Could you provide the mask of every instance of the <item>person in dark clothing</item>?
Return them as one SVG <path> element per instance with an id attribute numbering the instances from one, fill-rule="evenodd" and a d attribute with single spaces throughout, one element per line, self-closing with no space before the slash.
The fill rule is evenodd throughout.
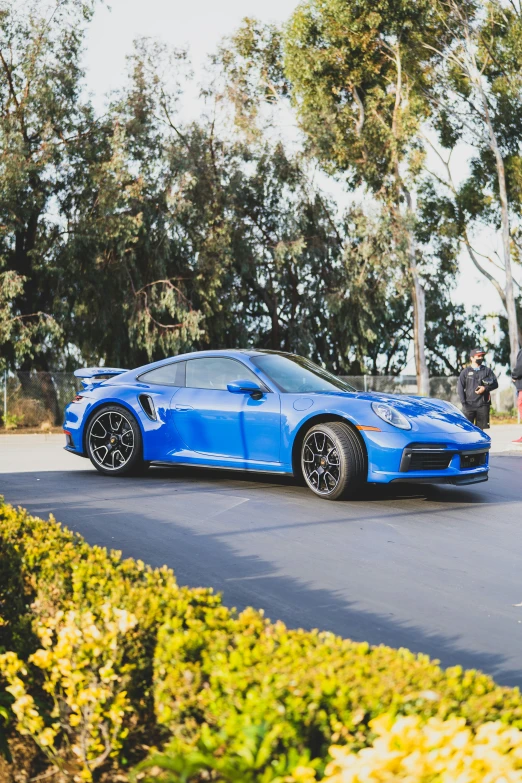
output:
<path id="1" fill-rule="evenodd" d="M 485 351 L 480 348 L 476 348 L 470 352 L 471 365 L 463 369 L 458 380 L 458 392 L 462 405 L 463 412 L 467 419 L 478 427 L 484 430 L 489 428 L 489 418 L 491 401 L 490 392 L 498 388 L 498 382 L 492 370 L 484 364 Z"/>
<path id="2" fill-rule="evenodd" d="M 517 392 L 518 408 L 521 419 L 522 419 L 522 348 L 518 354 L 516 364 L 512 371 L 512 378 L 514 381 Z M 522 437 L 514 440 L 513 443 L 517 443 L 522 444 Z"/>

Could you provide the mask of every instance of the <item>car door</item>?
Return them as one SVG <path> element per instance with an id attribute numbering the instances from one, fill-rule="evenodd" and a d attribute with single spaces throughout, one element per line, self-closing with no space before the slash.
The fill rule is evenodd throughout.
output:
<path id="1" fill-rule="evenodd" d="M 280 446 L 280 399 L 278 394 L 267 389 L 260 399 L 255 399 L 249 394 L 237 394 L 228 391 L 227 384 L 239 380 L 251 380 L 260 385 L 260 380 L 246 365 L 235 359 L 224 357 L 203 357 L 188 360 L 186 366 L 186 386 L 178 391 L 172 401 L 175 425 L 188 449 L 193 452 L 220 458 L 244 461 L 250 463 L 278 463 Z"/>

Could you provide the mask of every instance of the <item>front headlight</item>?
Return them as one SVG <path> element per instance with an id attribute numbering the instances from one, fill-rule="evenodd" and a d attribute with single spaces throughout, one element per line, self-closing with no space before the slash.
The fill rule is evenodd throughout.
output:
<path id="1" fill-rule="evenodd" d="M 390 405 L 378 402 L 372 402 L 372 408 L 375 414 L 384 421 L 395 427 L 405 430 L 411 430 L 411 424 L 406 417 Z"/>

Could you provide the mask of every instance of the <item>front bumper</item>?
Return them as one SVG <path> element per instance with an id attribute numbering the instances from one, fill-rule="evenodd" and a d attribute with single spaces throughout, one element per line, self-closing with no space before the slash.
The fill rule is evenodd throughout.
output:
<path id="1" fill-rule="evenodd" d="M 443 475 L 417 477 L 413 478 L 406 475 L 402 478 L 398 478 L 392 479 L 390 483 L 407 483 L 430 484 L 447 484 L 460 486 L 481 483 L 488 480 L 488 470 L 483 470 L 472 475 L 443 476 Z"/>
<path id="2" fill-rule="evenodd" d="M 367 431 L 361 432 L 366 442 L 368 454 L 368 482 L 375 483 L 403 482 L 408 483 L 445 483 L 462 485 L 482 482 L 488 479 L 490 438 L 478 429 L 476 432 L 443 433 L 439 432 L 423 433 L 417 431 L 413 437 L 412 432 L 375 432 Z M 444 447 L 448 454 L 447 467 L 442 469 L 416 470 L 408 469 L 408 453 L 411 449 L 413 441 Z M 486 452 L 484 463 L 477 466 L 461 468 L 461 457 L 475 453 Z M 472 460 L 463 460 L 463 464 L 473 464 Z"/>

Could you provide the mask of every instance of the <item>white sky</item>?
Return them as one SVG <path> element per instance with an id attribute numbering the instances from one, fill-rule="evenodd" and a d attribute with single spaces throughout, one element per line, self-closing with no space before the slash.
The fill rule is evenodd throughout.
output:
<path id="1" fill-rule="evenodd" d="M 98 97 L 108 90 L 120 86 L 125 67 L 125 56 L 131 52 L 134 39 L 141 36 L 148 36 L 159 38 L 176 47 L 189 47 L 196 72 L 200 71 L 208 55 L 214 51 L 222 38 L 235 30 L 246 15 L 268 21 L 281 22 L 288 18 L 297 4 L 296 0 L 187 0 L 109 0 L 111 7 L 99 6 L 89 27 L 87 42 L 86 63 L 90 86 Z"/>
<path id="2" fill-rule="evenodd" d="M 189 49 L 196 80 L 202 77 L 205 60 L 216 48 L 221 39 L 235 30 L 246 15 L 267 21 L 282 22 L 288 18 L 297 4 L 296 0 L 173 0 L 112 0 L 111 7 L 100 6 L 89 27 L 84 61 L 87 73 L 87 83 L 95 104 L 101 112 L 105 94 L 121 86 L 126 70 L 125 56 L 132 51 L 133 40 L 141 36 L 152 36 L 176 47 L 185 47 Z M 485 316 L 503 310 L 500 301 L 491 284 L 481 276 L 467 257 L 463 253 L 458 286 L 454 298 L 468 306 L 479 304 Z M 482 241 L 492 247 L 497 247 L 496 237 L 487 237 Z M 485 321 L 486 332 L 491 333 Z"/>

